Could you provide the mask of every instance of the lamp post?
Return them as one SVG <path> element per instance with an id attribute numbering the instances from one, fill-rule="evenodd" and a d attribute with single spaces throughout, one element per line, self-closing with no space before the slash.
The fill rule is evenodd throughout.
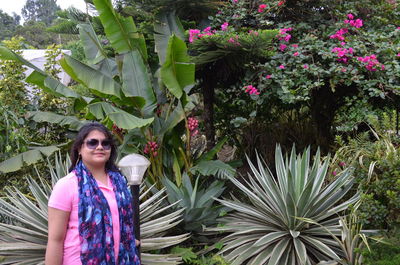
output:
<path id="1" fill-rule="evenodd" d="M 132 202 L 132 208 L 134 212 L 133 216 L 135 236 L 135 239 L 140 240 L 140 209 L 139 207 L 140 203 L 139 199 L 140 193 L 140 185 L 142 181 L 144 174 L 146 170 L 150 164 L 150 161 L 145 157 L 141 155 L 137 154 L 131 154 L 124 157 L 118 162 L 118 166 L 123 174 L 127 177 L 128 183 L 130 187 L 133 199 Z M 141 261 L 140 250 L 140 244 L 138 248 L 139 252 L 139 257 Z"/>

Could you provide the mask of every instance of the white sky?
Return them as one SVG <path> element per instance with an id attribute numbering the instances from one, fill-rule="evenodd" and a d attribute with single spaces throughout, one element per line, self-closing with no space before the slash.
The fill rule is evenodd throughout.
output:
<path id="1" fill-rule="evenodd" d="M 27 0 L 0 0 L 0 9 L 7 13 L 11 15 L 14 12 L 20 15 L 21 15 L 21 10 L 25 4 Z M 71 6 L 73 6 L 83 11 L 87 10 L 86 9 L 86 6 L 84 0 L 57 0 L 57 5 L 58 5 L 63 9 L 65 9 Z"/>

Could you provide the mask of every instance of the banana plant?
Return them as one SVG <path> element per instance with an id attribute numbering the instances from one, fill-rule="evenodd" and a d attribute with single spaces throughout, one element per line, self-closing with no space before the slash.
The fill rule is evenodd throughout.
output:
<path id="1" fill-rule="evenodd" d="M 27 177 L 27 180 L 29 184 L 30 194 L 25 194 L 17 188 L 7 188 L 7 198 L 0 200 L 0 214 L 10 221 L 6 223 L 0 223 L 0 264 L 44 264 L 45 253 L 47 242 L 47 234 L 48 218 L 47 205 L 52 187 L 58 179 L 67 174 L 70 163 L 70 161 L 67 157 L 64 161 L 59 154 L 55 159 L 55 165 L 49 163 L 48 166 L 50 173 L 52 184 L 48 183 L 42 172 L 38 172 L 38 178 Z M 188 234 L 184 234 L 169 236 L 165 234 L 181 222 L 182 210 L 170 211 L 174 204 L 167 204 L 165 198 L 165 189 L 151 195 L 146 187 L 142 185 L 140 191 L 140 204 L 142 247 L 142 260 L 143 264 L 179 264 L 181 260 L 179 256 L 168 254 L 153 254 L 155 250 L 158 250 L 179 244 L 188 238 Z"/>
<path id="2" fill-rule="evenodd" d="M 25 81 L 36 85 L 57 96 L 72 98 L 75 113 L 84 113 L 87 120 L 100 120 L 113 130 L 121 145 L 119 149 L 121 155 L 133 152 L 143 153 L 146 149 L 153 149 L 147 153 L 152 163 L 148 172 L 150 182 L 159 183 L 162 175 L 175 176 L 175 182 L 180 186 L 182 182 L 182 173 L 186 172 L 190 175 L 195 171 L 201 171 L 207 174 L 228 172 L 232 175 L 235 170 L 221 162 L 212 162 L 215 150 L 200 159 L 191 153 L 191 132 L 188 128 L 188 115 L 195 106 L 196 97 L 190 93 L 195 81 L 195 65 L 191 63 L 183 37 L 183 28 L 173 12 L 157 14 L 154 29 L 155 49 L 159 58 L 159 68 L 154 74 L 148 63 L 148 57 L 145 39 L 138 31 L 132 17 L 123 17 L 114 10 L 110 0 L 93 0 L 107 39 L 114 52 L 113 56 L 105 48 L 90 23 L 79 24 L 79 33 L 88 63 L 81 62 L 67 55 L 59 61 L 62 68 L 77 82 L 91 92 L 91 97 L 81 96 L 72 88 L 62 84 L 14 53 L 0 46 L 0 58 L 18 61 L 35 70 Z M 79 125 L 74 117 L 58 117 L 55 113 L 41 112 L 31 112 L 31 118 L 36 121 L 70 125 L 71 129 L 77 129 Z M 7 169 L 12 170 L 19 168 L 23 162 L 23 158 L 21 163 Z M 4 161 L 0 166 L 10 165 L 8 161 Z M 204 170 L 211 165 L 214 171 Z"/>

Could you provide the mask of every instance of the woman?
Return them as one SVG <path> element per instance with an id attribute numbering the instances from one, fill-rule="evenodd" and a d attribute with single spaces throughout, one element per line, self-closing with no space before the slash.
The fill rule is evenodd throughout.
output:
<path id="1" fill-rule="evenodd" d="M 72 165 L 67 176 L 60 179 L 54 187 L 48 205 L 48 241 L 45 265 L 110 265 L 119 264 L 123 265 L 140 264 L 136 248 L 133 228 L 132 197 L 127 187 L 126 181 L 114 164 L 116 157 L 116 148 L 111 134 L 104 125 L 95 122 L 84 125 L 80 130 L 72 147 L 71 154 Z"/>

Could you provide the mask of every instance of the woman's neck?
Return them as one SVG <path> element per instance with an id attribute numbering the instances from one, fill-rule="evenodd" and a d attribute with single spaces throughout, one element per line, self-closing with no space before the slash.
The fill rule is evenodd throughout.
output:
<path id="1" fill-rule="evenodd" d="M 107 186 L 108 186 L 108 182 L 107 175 L 104 165 L 103 167 L 95 167 L 90 165 L 86 165 L 86 166 L 89 170 L 95 179 L 100 182 Z"/>

